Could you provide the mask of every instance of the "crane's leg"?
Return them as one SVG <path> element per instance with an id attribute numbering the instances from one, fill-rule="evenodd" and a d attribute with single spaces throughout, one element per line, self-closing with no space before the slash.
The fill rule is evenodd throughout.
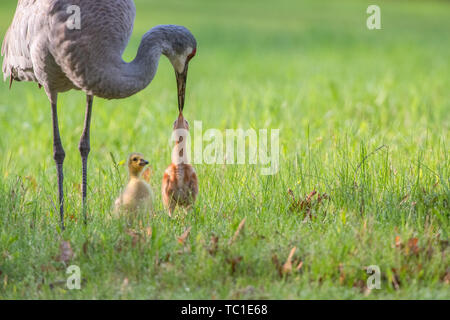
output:
<path id="1" fill-rule="evenodd" d="M 57 169 L 58 182 L 59 204 L 59 209 L 60 213 L 61 223 L 62 230 L 64 230 L 64 205 L 63 182 L 63 164 L 65 157 L 65 153 L 61 141 L 59 130 L 58 121 L 57 108 L 56 97 L 52 102 L 52 111 L 53 133 L 53 149 L 54 153 L 53 154 Z"/>
<path id="2" fill-rule="evenodd" d="M 83 132 L 79 144 L 79 149 L 82 160 L 82 202 L 84 222 L 86 225 L 87 221 L 86 207 L 87 185 L 87 163 L 88 157 L 90 150 L 90 127 L 92 110 L 93 100 L 93 96 L 87 94 L 87 105 L 85 117 L 84 126 Z"/>

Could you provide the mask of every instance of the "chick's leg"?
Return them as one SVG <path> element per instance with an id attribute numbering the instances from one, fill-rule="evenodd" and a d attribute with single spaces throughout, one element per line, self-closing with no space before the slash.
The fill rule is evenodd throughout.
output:
<path id="1" fill-rule="evenodd" d="M 82 161 L 82 206 L 84 221 L 85 225 L 87 222 L 86 206 L 87 186 L 87 163 L 88 157 L 90 150 L 90 127 L 92 110 L 93 100 L 93 96 L 87 95 L 87 105 L 85 117 L 84 126 L 83 132 L 79 144 L 79 149 Z"/>
<path id="2" fill-rule="evenodd" d="M 63 182 L 63 164 L 65 157 L 65 153 L 61 141 L 59 130 L 57 110 L 56 96 L 52 102 L 52 111 L 53 133 L 53 155 L 56 165 L 57 169 L 58 183 L 59 203 L 59 207 L 61 223 L 62 230 L 64 230 L 64 205 Z"/>

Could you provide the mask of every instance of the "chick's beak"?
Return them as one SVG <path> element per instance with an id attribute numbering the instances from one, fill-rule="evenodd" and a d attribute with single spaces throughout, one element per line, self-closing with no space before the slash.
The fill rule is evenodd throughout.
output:
<path id="1" fill-rule="evenodd" d="M 141 166 L 145 166 L 150 163 L 146 160 L 142 159 L 140 159 L 139 165 Z"/>
<path id="2" fill-rule="evenodd" d="M 176 71 L 176 75 L 178 94 L 178 107 L 180 112 L 182 112 L 184 107 L 185 99 L 185 94 L 187 77 L 188 69 L 188 64 L 187 61 L 184 69 L 183 72 L 179 73 L 180 72 Z"/>

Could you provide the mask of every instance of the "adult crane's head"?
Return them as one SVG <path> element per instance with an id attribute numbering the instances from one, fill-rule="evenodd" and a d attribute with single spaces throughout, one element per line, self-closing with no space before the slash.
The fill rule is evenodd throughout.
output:
<path id="1" fill-rule="evenodd" d="M 176 76 L 178 92 L 178 104 L 180 113 L 184 107 L 186 83 L 188 70 L 189 61 L 196 55 L 197 44 L 196 40 L 190 31 L 186 28 L 182 26 L 172 25 L 165 25 L 153 28 L 153 32 L 158 33 L 163 40 L 162 47 L 163 51 L 162 53 L 168 57 L 174 68 Z"/>

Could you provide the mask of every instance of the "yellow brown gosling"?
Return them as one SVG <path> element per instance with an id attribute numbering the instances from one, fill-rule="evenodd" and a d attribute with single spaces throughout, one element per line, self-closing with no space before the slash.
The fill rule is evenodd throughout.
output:
<path id="1" fill-rule="evenodd" d="M 147 212 L 152 209 L 152 198 L 153 196 L 151 188 L 142 178 L 142 173 L 145 167 L 149 162 L 145 159 L 141 153 L 131 153 L 128 159 L 129 179 L 128 183 L 123 192 L 115 201 L 115 209 L 117 214 L 122 211 L 129 212 L 135 212 L 139 210 L 144 210 Z"/>
<path id="2" fill-rule="evenodd" d="M 181 150 L 176 149 L 172 154 L 172 162 L 164 172 L 162 183 L 162 196 L 163 202 L 169 213 L 171 217 L 176 205 L 189 209 L 195 202 L 198 192 L 198 180 L 194 167 L 187 162 L 187 156 L 183 157 L 184 148 L 179 149 Z M 180 112 L 178 119 L 174 123 L 173 130 L 184 130 L 184 134 L 180 134 L 179 139 L 176 143 L 176 148 L 186 138 L 189 127 L 188 123 Z"/>

